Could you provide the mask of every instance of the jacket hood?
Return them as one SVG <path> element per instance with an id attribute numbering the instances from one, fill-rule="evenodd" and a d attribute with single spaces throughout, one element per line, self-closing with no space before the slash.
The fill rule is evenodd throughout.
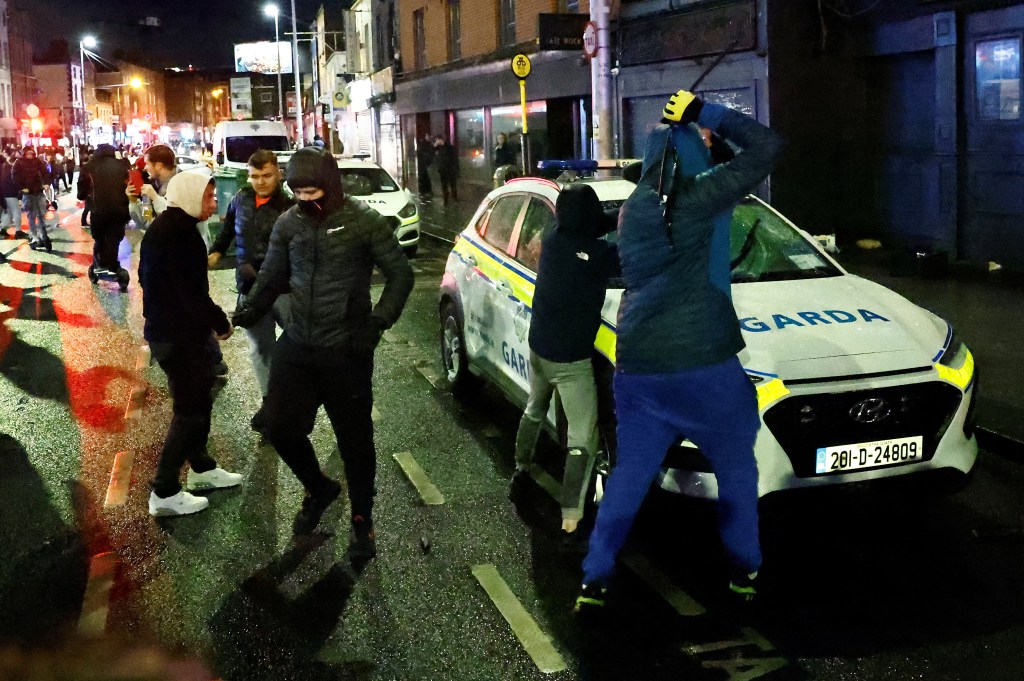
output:
<path id="1" fill-rule="evenodd" d="M 324 197 L 320 201 L 323 208 L 323 214 L 329 214 L 340 208 L 344 201 L 345 196 L 341 181 L 341 175 L 334 157 L 326 151 L 314 146 L 301 148 L 293 154 L 288 163 L 286 173 L 286 180 L 292 191 L 306 187 L 316 187 L 325 191 Z"/>
<path id="2" fill-rule="evenodd" d="M 178 207 L 194 218 L 199 219 L 202 212 L 202 199 L 207 185 L 213 182 L 212 177 L 196 172 L 182 172 L 173 176 L 168 183 L 166 197 L 169 207 Z"/>
<path id="3" fill-rule="evenodd" d="M 608 232 L 610 226 L 599 199 L 592 187 L 586 184 L 569 184 L 559 193 L 556 203 L 556 211 L 557 229 L 563 233 L 570 233 L 588 237 L 597 238 Z"/>
<path id="4" fill-rule="evenodd" d="M 684 177 L 693 177 L 707 170 L 710 166 L 710 153 L 695 125 L 672 125 L 658 124 L 648 137 L 643 164 L 643 173 L 641 181 L 657 188 L 660 170 L 658 163 L 665 145 L 667 136 L 671 136 L 676 153 L 674 162 Z M 671 162 L 666 170 L 671 171 Z"/>
<path id="5" fill-rule="evenodd" d="M 111 144 L 99 144 L 92 155 L 92 158 L 100 158 L 105 157 L 116 158 L 117 151 Z"/>

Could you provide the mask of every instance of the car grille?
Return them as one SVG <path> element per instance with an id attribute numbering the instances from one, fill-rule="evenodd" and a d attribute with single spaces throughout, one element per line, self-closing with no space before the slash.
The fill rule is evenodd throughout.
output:
<path id="1" fill-rule="evenodd" d="M 923 439 L 923 461 L 931 459 L 962 399 L 962 393 L 953 385 L 932 381 L 899 386 L 839 393 L 792 396 L 769 408 L 764 415 L 764 421 L 789 458 L 798 477 L 810 477 L 814 475 L 817 448 L 921 435 Z"/>

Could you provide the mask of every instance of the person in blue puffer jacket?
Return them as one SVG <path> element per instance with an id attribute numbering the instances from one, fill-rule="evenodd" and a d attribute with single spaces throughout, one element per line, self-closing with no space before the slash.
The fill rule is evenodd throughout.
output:
<path id="1" fill-rule="evenodd" d="M 583 565 L 584 583 L 576 603 L 576 612 L 601 610 L 617 556 L 626 539 L 638 509 L 661 466 L 667 449 L 683 435 L 698 446 L 709 460 L 717 481 L 719 528 L 732 573 L 729 590 L 747 601 L 753 598 L 761 557 L 758 530 L 758 473 L 753 448 L 760 422 L 756 394 L 736 355 L 745 346 L 729 292 L 728 222 L 734 206 L 768 176 L 782 150 L 781 138 L 754 119 L 720 105 L 706 103 L 682 89 L 666 104 L 663 121 L 649 135 L 640 184 L 620 210 L 618 249 L 626 287 L 619 310 L 614 388 L 617 421 L 618 457 L 601 504 Z M 739 149 L 731 160 L 702 171 L 710 163 L 710 154 L 700 137 L 700 129 L 708 129 Z"/>

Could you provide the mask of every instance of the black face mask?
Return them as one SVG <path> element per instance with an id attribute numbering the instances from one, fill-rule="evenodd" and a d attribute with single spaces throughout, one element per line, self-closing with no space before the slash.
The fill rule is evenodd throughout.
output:
<path id="1" fill-rule="evenodd" d="M 323 208 L 320 202 L 323 199 L 318 199 L 314 200 L 297 200 L 297 204 L 301 212 L 308 216 L 316 218 L 322 216 Z"/>

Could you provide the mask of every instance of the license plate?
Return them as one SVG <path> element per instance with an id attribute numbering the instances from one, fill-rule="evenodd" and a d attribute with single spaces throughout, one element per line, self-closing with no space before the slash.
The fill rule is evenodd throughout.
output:
<path id="1" fill-rule="evenodd" d="M 923 436 L 915 436 L 829 447 L 817 448 L 815 472 L 820 475 L 851 471 L 859 469 L 889 466 L 923 460 Z"/>

